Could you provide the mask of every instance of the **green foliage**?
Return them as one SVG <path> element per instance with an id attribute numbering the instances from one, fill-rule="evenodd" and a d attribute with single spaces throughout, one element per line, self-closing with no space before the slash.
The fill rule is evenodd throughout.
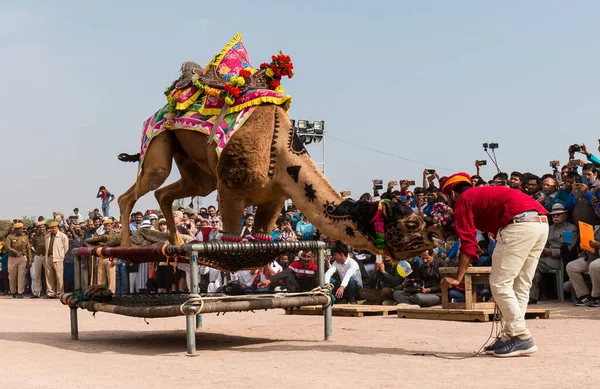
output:
<path id="1" fill-rule="evenodd" d="M 13 222 L 12 220 L 0 220 L 0 235 L 5 235 L 8 231 L 11 226 L 12 226 Z M 24 216 L 19 219 L 26 227 L 28 227 L 33 226 L 37 221 L 37 217 L 35 216 L 29 217 L 31 216 Z"/>

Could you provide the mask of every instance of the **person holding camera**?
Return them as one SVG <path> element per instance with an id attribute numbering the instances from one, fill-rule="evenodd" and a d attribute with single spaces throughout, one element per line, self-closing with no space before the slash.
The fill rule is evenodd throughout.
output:
<path id="1" fill-rule="evenodd" d="M 105 186 L 100 186 L 96 197 L 101 199 L 101 205 L 102 213 L 104 217 L 109 217 L 110 205 L 110 204 L 113 200 L 114 202 L 115 196 L 107 190 Z"/>
<path id="2" fill-rule="evenodd" d="M 580 183 L 574 183 L 572 186 L 572 191 L 567 200 L 567 206 L 568 210 L 572 211 L 572 219 L 575 226 L 582 222 L 593 225 L 600 225 L 600 217 L 597 211 L 599 203 L 598 196 L 600 193 L 600 180 L 598 180 L 598 169 L 592 164 L 585 164 L 583 168 L 583 175 L 587 178 L 588 184 Z"/>
<path id="3" fill-rule="evenodd" d="M 531 354 L 538 350 L 525 321 L 525 314 L 529 300 L 529 293 L 540 256 L 546 244 L 549 230 L 547 212 L 541 204 L 525 194 L 506 187 L 491 186 L 483 187 L 473 187 L 470 177 L 467 173 L 456 173 L 442 182 L 442 193 L 446 194 L 454 211 L 454 225 L 461 242 L 459 264 L 456 278 L 446 276 L 442 282 L 448 288 L 455 287 L 462 282 L 466 271 L 472 262 L 478 262 L 477 247 L 477 230 L 488 232 L 496 235 L 496 246 L 494 250 L 490 280 L 491 290 L 504 320 L 501 337 L 485 349 L 486 353 L 501 357 L 508 357 Z"/>
<path id="4" fill-rule="evenodd" d="M 420 307 L 428 307 L 441 304 L 441 287 L 440 283 L 441 279 L 439 269 L 444 263 L 443 259 L 434 255 L 434 251 L 430 249 L 421 253 L 419 257 L 420 261 L 416 260 L 413 265 L 419 267 L 414 272 L 416 278 L 410 278 L 404 281 L 402 285 L 396 288 L 393 294 L 394 299 L 398 305 L 417 305 Z M 417 262 L 422 263 L 418 266 Z"/>
<path id="5" fill-rule="evenodd" d="M 380 305 L 386 301 L 393 301 L 393 297 L 394 289 L 402 284 L 403 279 L 398 273 L 390 258 L 386 256 L 377 256 L 373 272 L 365 283 L 363 288 L 359 290 L 359 294 L 362 299 L 367 300 L 368 304 Z"/>

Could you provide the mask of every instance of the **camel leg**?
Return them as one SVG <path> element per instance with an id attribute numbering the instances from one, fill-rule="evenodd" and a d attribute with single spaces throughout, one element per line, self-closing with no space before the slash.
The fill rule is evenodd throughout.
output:
<path id="1" fill-rule="evenodd" d="M 118 200 L 121 216 L 121 222 L 124 226 L 122 234 L 121 246 L 127 247 L 131 246 L 130 238 L 131 234 L 127 222 L 135 204 L 139 198 L 143 196 L 150 191 L 155 190 L 161 186 L 167 178 L 171 171 L 173 155 L 173 140 L 172 135 L 167 131 L 156 136 L 152 141 L 150 146 L 147 151 L 142 167 L 142 171 L 137 179 L 136 183 L 119 197 Z"/>
<path id="2" fill-rule="evenodd" d="M 242 228 L 242 219 L 243 211 L 246 205 L 243 199 L 238 199 L 234 196 L 229 196 L 220 192 L 220 199 L 227 199 L 225 203 L 219 202 L 219 209 L 221 216 L 223 227 L 223 231 L 226 232 L 240 235 Z"/>
<path id="3" fill-rule="evenodd" d="M 261 232 L 270 233 L 272 230 L 285 202 L 285 197 L 266 203 L 258 205 L 258 209 L 256 213 L 255 220 L 255 227 L 257 231 Z"/>
<path id="4" fill-rule="evenodd" d="M 180 234 L 177 231 L 174 221 L 172 207 L 173 201 L 180 198 L 195 196 L 206 196 L 213 192 L 216 188 L 216 179 L 203 171 L 195 164 L 183 164 L 178 166 L 181 175 L 181 179 L 167 186 L 155 191 L 155 196 L 159 204 L 161 210 L 166 220 L 168 230 L 170 233 L 170 241 L 174 244 L 183 244 Z"/>

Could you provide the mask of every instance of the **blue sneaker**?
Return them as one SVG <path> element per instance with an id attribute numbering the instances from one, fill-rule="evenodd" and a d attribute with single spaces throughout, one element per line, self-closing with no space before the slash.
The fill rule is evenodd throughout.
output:
<path id="1" fill-rule="evenodd" d="M 497 337 L 495 341 L 491 344 L 484 348 L 484 350 L 485 354 L 492 355 L 494 354 L 495 350 L 499 348 L 504 346 L 505 344 L 501 337 Z"/>
<path id="2" fill-rule="evenodd" d="M 499 357 L 511 357 L 531 354 L 537 351 L 537 347 L 534 342 L 532 337 L 528 338 L 529 339 L 522 340 L 518 338 L 513 338 L 506 342 L 505 342 L 504 346 L 497 348 L 494 353 L 494 356 Z"/>

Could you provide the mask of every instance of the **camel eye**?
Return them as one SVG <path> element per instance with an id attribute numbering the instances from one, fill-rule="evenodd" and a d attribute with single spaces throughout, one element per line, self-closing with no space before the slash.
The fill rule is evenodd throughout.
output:
<path id="1" fill-rule="evenodd" d="M 410 231 L 411 231 L 415 230 L 419 228 L 419 224 L 413 221 L 407 221 L 405 224 L 406 228 Z"/>

